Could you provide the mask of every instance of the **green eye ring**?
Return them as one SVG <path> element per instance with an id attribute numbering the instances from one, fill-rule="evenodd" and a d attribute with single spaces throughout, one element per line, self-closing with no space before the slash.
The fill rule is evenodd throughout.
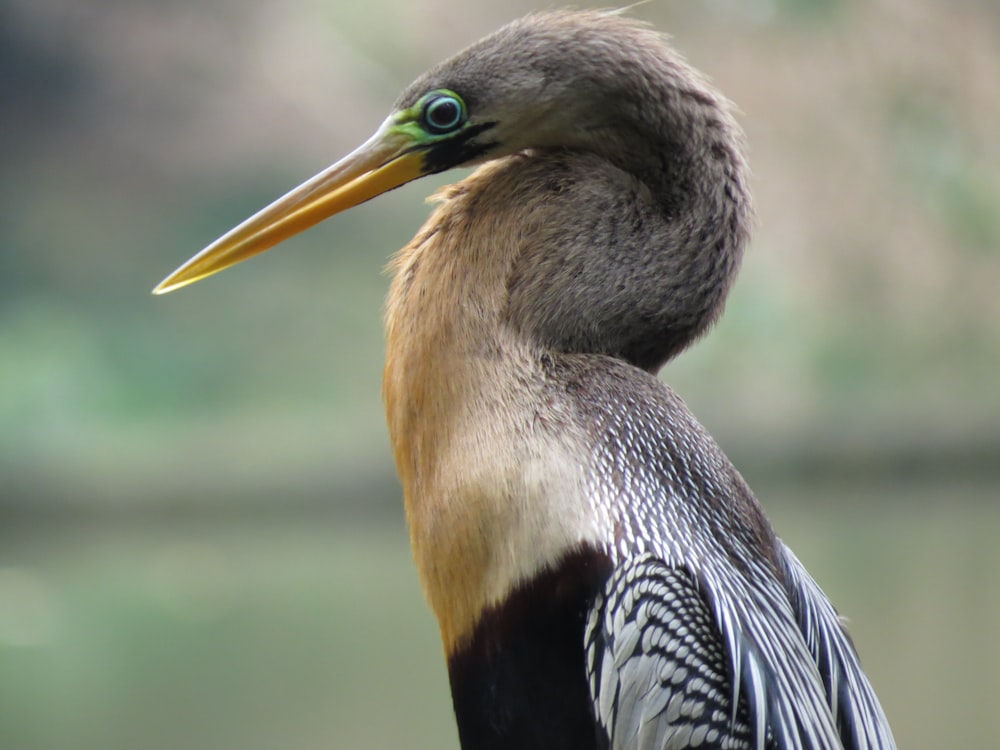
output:
<path id="1" fill-rule="evenodd" d="M 467 113 L 465 105 L 461 98 L 453 92 L 446 90 L 441 90 L 429 93 L 422 102 L 420 116 L 420 125 L 428 133 L 434 135 L 445 135 L 456 131 L 467 121 Z"/>

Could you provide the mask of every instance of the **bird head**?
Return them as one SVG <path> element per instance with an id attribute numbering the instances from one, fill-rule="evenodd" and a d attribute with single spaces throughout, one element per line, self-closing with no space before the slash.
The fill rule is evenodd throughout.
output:
<path id="1" fill-rule="evenodd" d="M 426 72 L 403 91 L 388 117 L 360 147 L 231 230 L 173 272 L 153 290 L 159 295 L 183 287 L 266 250 L 333 215 L 422 176 L 536 148 L 581 148 L 612 156 L 634 151 L 635 123 L 650 119 L 660 128 L 670 112 L 660 107 L 661 94 L 643 78 L 647 75 L 657 79 L 677 75 L 676 58 L 663 56 L 664 46 L 659 35 L 636 22 L 609 12 L 552 12 L 530 16 L 511 23 Z M 685 66 L 681 75 L 693 75 Z"/>
<path id="2" fill-rule="evenodd" d="M 427 72 L 407 88 L 374 134 L 354 151 L 250 217 L 179 267 L 153 290 L 160 295 L 195 282 L 268 249 L 331 216 L 420 177 L 460 166 L 468 166 L 525 148 L 528 142 L 521 134 L 534 132 L 539 143 L 537 123 L 545 121 L 545 107 L 538 106 L 538 98 L 527 95 L 541 83 L 531 80 L 531 66 L 520 63 L 510 68 L 518 47 L 511 49 L 508 26 Z"/>

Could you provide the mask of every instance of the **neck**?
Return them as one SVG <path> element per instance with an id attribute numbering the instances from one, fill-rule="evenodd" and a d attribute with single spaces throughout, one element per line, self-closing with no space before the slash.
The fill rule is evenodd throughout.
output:
<path id="1" fill-rule="evenodd" d="M 686 186 L 680 197 L 642 180 L 625 160 L 620 164 L 592 151 L 543 149 L 496 160 L 442 194 L 443 203 L 392 266 L 395 273 L 387 309 L 387 358 L 384 390 L 390 433 L 403 486 L 414 552 L 420 574 L 449 651 L 469 635 L 480 613 L 551 561 L 584 544 L 605 544 L 614 534 L 603 528 L 585 499 L 577 457 L 587 454 L 586 435 L 567 410 L 545 367 L 560 353 L 605 354 L 652 371 L 703 331 L 718 314 L 742 250 L 748 206 L 740 189 L 708 187 L 718 170 L 743 178 L 733 150 L 705 157 L 703 146 L 687 144 L 671 151 L 669 173 Z"/>
<path id="2" fill-rule="evenodd" d="M 677 58 L 655 58 L 639 49 L 633 75 L 621 75 L 625 50 L 592 72 L 593 99 L 606 91 L 604 105 L 570 118 L 588 125 L 565 138 L 577 142 L 562 166 L 546 165 L 548 183 L 560 178 L 578 183 L 576 191 L 559 185 L 559 196 L 537 189 L 548 224 L 532 244 L 522 243 L 537 256 L 535 263 L 520 263 L 519 287 L 512 289 L 512 317 L 520 317 L 546 344 L 558 350 L 609 354 L 652 372 L 706 331 L 721 313 L 748 239 L 752 213 L 740 128 L 729 113 L 730 104 L 702 83 L 697 73 Z"/>
<path id="3" fill-rule="evenodd" d="M 527 125 L 499 127 L 506 152 L 529 148 L 530 164 L 522 167 L 520 193 L 494 192 L 495 200 L 513 200 L 522 253 L 511 278 L 509 316 L 529 336 L 556 351 L 605 353 L 652 372 L 707 330 L 720 314 L 747 242 L 752 212 L 740 129 L 730 112 L 730 105 L 676 54 L 665 54 L 660 37 L 632 28 L 629 44 L 611 45 L 597 30 L 573 35 L 588 61 L 568 77 L 547 76 L 539 111 L 517 112 Z M 546 71 L 562 59 L 547 48 L 532 48 L 533 67 Z"/>

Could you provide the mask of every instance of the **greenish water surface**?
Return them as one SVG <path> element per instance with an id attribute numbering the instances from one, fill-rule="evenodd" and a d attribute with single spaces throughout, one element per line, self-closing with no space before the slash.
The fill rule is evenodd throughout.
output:
<path id="1" fill-rule="evenodd" d="M 401 518 L 343 520 L 317 514 L 280 519 L 179 518 L 126 522 L 26 523 L 5 528 L 0 549 L 0 747 L 11 750 L 306 749 L 319 748 L 457 748 L 444 665 L 434 623 L 421 597 Z M 995 542 L 1000 516 L 992 486 L 939 483 L 858 489 L 785 486 L 762 493 L 775 524 L 847 617 L 864 661 L 894 725 L 900 748 L 989 747 L 1000 734 L 994 698 L 1000 694 L 1000 551 Z"/>

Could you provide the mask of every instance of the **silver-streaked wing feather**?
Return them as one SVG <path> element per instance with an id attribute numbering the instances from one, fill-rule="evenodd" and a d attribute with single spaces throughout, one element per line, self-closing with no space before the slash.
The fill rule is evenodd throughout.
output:
<path id="1" fill-rule="evenodd" d="M 728 658 L 708 605 L 689 573 L 670 567 L 649 553 L 620 563 L 590 611 L 585 638 L 588 675 L 596 718 L 607 733 L 612 750 L 677 750 L 700 747 L 742 749 L 751 747 L 751 731 L 745 719 L 745 706 L 733 707 Z"/>
<path id="2" fill-rule="evenodd" d="M 808 647 L 817 664 L 826 689 L 831 709 L 846 747 L 852 750 L 893 750 L 895 745 L 887 719 L 870 683 L 865 676 L 855 649 L 834 607 L 791 550 L 782 543 L 783 558 L 791 603 Z"/>
<path id="3" fill-rule="evenodd" d="M 585 638 L 587 671 L 596 719 L 610 738 L 610 750 L 677 750 L 702 747 L 741 749 L 844 748 L 851 750 L 893 750 L 895 746 L 887 721 L 832 605 L 791 552 L 782 547 L 787 574 L 787 599 L 777 603 L 779 616 L 753 616 L 761 601 L 711 603 L 691 574 L 648 553 L 621 560 L 589 612 Z"/>
<path id="4" fill-rule="evenodd" d="M 680 399 L 659 381 L 623 366 L 616 371 L 605 361 L 601 371 L 580 368 L 587 387 L 577 389 L 577 405 L 588 420 L 595 439 L 590 474 L 590 498 L 598 517 L 606 516 L 615 541 L 607 547 L 617 569 L 613 584 L 648 553 L 666 568 L 687 574 L 690 589 L 700 596 L 725 658 L 730 708 L 745 705 L 745 722 L 750 731 L 747 747 L 760 750 L 893 750 L 892 735 L 848 640 L 825 596 L 775 536 L 748 486 Z M 591 686 L 598 719 L 618 733 L 624 711 L 642 713 L 642 707 L 622 708 L 627 700 L 656 706 L 664 700 L 652 691 L 647 673 L 659 668 L 660 654 L 639 656 L 643 670 L 618 668 L 615 675 L 602 674 Z M 610 587 L 602 600 L 606 649 L 620 637 L 626 646 L 633 638 L 610 603 Z M 593 670 L 616 663 L 595 652 L 587 666 Z M 611 745 L 633 750 L 634 744 Z"/>
<path id="5" fill-rule="evenodd" d="M 744 695 L 748 708 L 749 722 L 754 729 L 753 748 L 764 750 L 773 739 L 774 746 L 783 750 L 842 750 L 842 741 L 828 705 L 827 695 L 816 664 L 806 645 L 785 589 L 775 575 L 762 564 L 750 563 L 751 575 L 746 576 L 729 567 L 716 564 L 699 571 L 708 583 L 705 588 L 725 643 L 733 673 L 733 689 L 736 695 Z"/>

